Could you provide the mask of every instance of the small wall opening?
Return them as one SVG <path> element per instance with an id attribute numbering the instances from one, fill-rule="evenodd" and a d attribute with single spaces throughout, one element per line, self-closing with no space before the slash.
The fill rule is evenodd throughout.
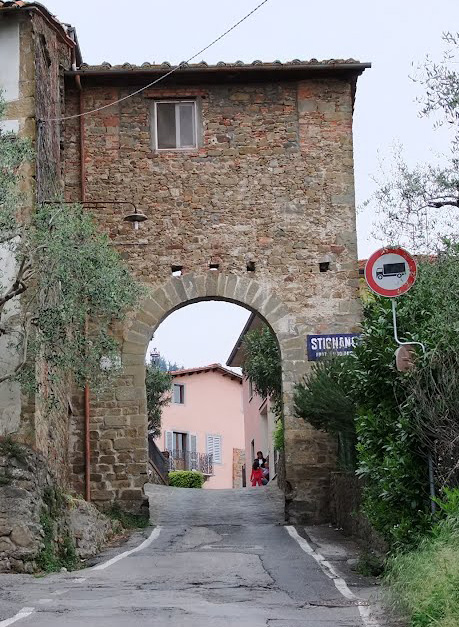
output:
<path id="1" fill-rule="evenodd" d="M 174 276 L 178 277 L 182 275 L 183 270 L 183 266 L 181 265 L 172 265 L 171 268 L 171 272 L 172 276 Z"/>
<path id="2" fill-rule="evenodd" d="M 319 269 L 321 273 L 326 272 L 328 272 L 330 269 L 330 262 L 326 261 L 327 262 L 320 262 L 319 265 Z"/>

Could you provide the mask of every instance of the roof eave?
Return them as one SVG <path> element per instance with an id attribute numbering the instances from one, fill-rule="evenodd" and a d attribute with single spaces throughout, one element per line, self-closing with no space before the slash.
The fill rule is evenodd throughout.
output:
<path id="1" fill-rule="evenodd" d="M 371 63 L 359 63 L 279 64 L 248 65 L 240 66 L 231 65 L 213 66 L 180 67 L 171 77 L 184 76 L 191 76 L 201 75 L 210 78 L 231 75 L 247 76 L 247 78 L 259 76 L 266 74 L 274 74 L 280 76 L 291 75 L 308 77 L 321 74 L 328 75 L 332 74 L 350 76 L 360 75 L 366 69 L 371 68 Z M 66 71 L 66 76 L 97 77 L 130 77 L 134 76 L 145 77 L 160 76 L 170 71 L 174 66 L 158 67 L 102 68 L 82 68 Z"/>

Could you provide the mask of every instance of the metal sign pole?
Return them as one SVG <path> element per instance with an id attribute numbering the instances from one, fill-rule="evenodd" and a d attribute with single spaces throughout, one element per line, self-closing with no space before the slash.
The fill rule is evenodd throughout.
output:
<path id="1" fill-rule="evenodd" d="M 423 343 L 415 341 L 403 342 L 399 340 L 398 335 L 397 329 L 396 308 L 396 299 L 392 297 L 392 308 L 393 320 L 394 338 L 397 344 L 401 346 L 406 345 L 420 345 L 424 355 L 426 351 L 425 346 Z"/>

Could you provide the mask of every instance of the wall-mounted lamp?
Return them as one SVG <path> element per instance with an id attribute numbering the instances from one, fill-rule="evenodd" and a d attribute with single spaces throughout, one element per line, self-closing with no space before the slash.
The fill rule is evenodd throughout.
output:
<path id="1" fill-rule="evenodd" d="M 147 216 L 144 214 L 138 211 L 136 207 L 135 206 L 134 211 L 134 212 L 127 215 L 122 219 L 125 221 L 133 223 L 133 228 L 136 230 L 140 229 L 139 228 L 141 223 L 147 220 Z"/>

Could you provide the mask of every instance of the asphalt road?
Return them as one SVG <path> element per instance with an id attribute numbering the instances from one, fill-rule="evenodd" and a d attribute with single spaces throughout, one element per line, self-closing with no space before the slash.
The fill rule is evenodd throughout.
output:
<path id="1" fill-rule="evenodd" d="M 161 527 L 157 538 L 140 551 L 131 554 L 101 570 L 90 569 L 40 578 L 0 575 L 0 624 L 23 608 L 34 608 L 30 615 L 13 623 L 21 627 L 117 627 L 134 625 L 138 627 L 308 627 L 361 627 L 362 623 L 356 603 L 345 599 L 311 556 L 302 551 L 283 526 L 282 501 L 274 489 L 259 488 L 231 491 L 182 490 L 151 487 L 152 518 Z M 144 539 L 136 535 L 127 546 L 109 552 L 101 560 L 107 560 L 139 544 Z"/>

